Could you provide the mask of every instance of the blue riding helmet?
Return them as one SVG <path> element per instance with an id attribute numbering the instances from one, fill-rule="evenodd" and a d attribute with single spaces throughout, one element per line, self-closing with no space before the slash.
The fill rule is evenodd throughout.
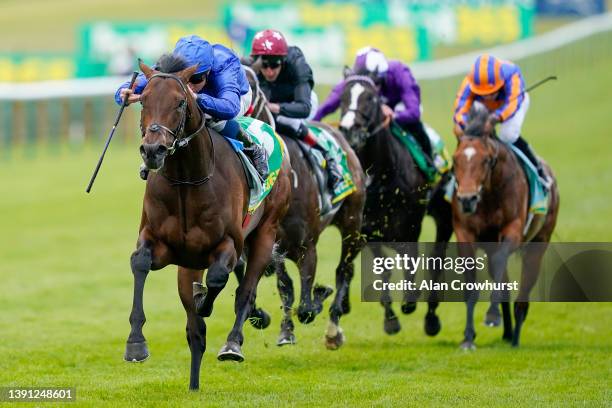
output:
<path id="1" fill-rule="evenodd" d="M 191 36 L 182 37 L 178 40 L 175 46 L 174 53 L 183 57 L 187 62 L 189 66 L 198 64 L 197 70 L 194 75 L 207 72 L 212 68 L 213 62 L 213 47 L 209 42 L 196 35 L 189 35 Z"/>

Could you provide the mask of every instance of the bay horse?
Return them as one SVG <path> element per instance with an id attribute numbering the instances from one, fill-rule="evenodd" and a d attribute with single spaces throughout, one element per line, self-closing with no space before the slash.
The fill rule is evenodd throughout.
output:
<path id="1" fill-rule="evenodd" d="M 342 241 L 340 260 L 336 269 L 336 293 L 330 309 L 330 319 L 325 337 L 326 348 L 333 350 L 339 348 L 345 341 L 343 331 L 339 325 L 340 317 L 350 311 L 349 292 L 350 283 L 354 273 L 353 261 L 358 254 L 364 242 L 360 231 L 362 227 L 362 215 L 365 202 L 365 178 L 358 158 L 339 132 L 331 127 L 317 122 L 316 126 L 324 129 L 331 134 L 346 153 L 348 166 L 352 175 L 356 190 L 343 200 L 339 207 L 324 215 L 320 215 L 319 186 L 311 164 L 294 138 L 281 135 L 290 154 L 292 171 L 292 197 L 288 211 L 281 223 L 278 234 L 278 252 L 295 262 L 298 267 L 301 283 L 300 300 L 297 312 L 298 320 L 302 323 L 310 323 L 322 310 L 323 302 L 332 292 L 331 288 L 316 285 L 313 289 L 317 263 L 317 251 L 316 246 L 320 235 L 327 226 L 334 225 L 339 229 Z M 296 343 L 292 318 L 294 297 L 293 282 L 288 273 L 283 258 L 273 259 L 272 266 L 277 276 L 277 285 L 282 302 L 283 316 L 280 333 L 277 343 L 279 346 Z M 274 126 L 274 119 L 267 106 L 266 96 L 259 87 L 257 76 L 254 70 L 246 66 L 245 71 L 253 92 L 253 116 Z M 262 313 L 255 313 L 258 318 Z"/>
<path id="2" fill-rule="evenodd" d="M 529 188 L 527 179 L 516 156 L 507 145 L 495 137 L 494 131 L 488 123 L 489 111 L 483 104 L 475 103 L 471 110 L 464 135 L 460 138 L 454 157 L 454 172 L 456 179 L 456 187 L 452 202 L 453 226 L 458 242 L 468 244 L 459 246 L 460 255 L 464 257 L 474 257 L 477 242 L 494 242 L 499 244 L 488 248 L 489 272 L 496 282 L 501 282 L 505 279 L 508 257 L 525 242 L 549 243 L 556 223 L 559 206 L 559 191 L 551 169 L 543 160 L 543 167 L 553 181 L 549 193 L 549 204 L 547 213 L 538 220 L 532 218 L 530 231 L 525 231 L 528 210 Z M 521 328 L 527 315 L 529 294 L 538 277 L 541 261 L 547 245 L 528 245 L 523 248 L 522 259 L 522 277 L 518 296 L 514 306 L 515 327 L 513 332 L 508 300 L 502 301 L 502 307 L 504 328 L 503 339 L 512 342 L 513 347 L 519 345 Z M 473 320 L 474 307 L 478 299 L 478 291 L 466 291 L 467 318 L 462 349 L 473 349 L 476 335 Z M 501 293 L 493 293 L 493 301 L 487 313 L 487 320 L 492 320 L 499 314 L 498 305 Z M 474 281 L 476 271 L 468 269 L 465 273 L 465 281 Z"/>
<path id="3" fill-rule="evenodd" d="M 436 241 L 432 256 L 444 256 L 448 242 L 452 234 L 452 221 L 450 205 L 445 200 L 441 182 L 432 190 L 425 177 L 417 167 L 410 153 L 392 133 L 383 115 L 382 104 L 375 84 L 369 76 L 345 75 L 345 85 L 341 98 L 341 120 L 339 126 L 349 144 L 356 152 L 368 178 L 367 193 L 362 232 L 369 242 L 418 242 L 424 217 L 427 213 L 434 218 L 436 226 Z M 441 330 L 441 324 L 436 312 L 439 303 L 436 291 L 431 291 L 428 300 L 428 310 L 425 317 L 424 328 L 427 335 L 434 336 Z M 393 309 L 390 295 L 385 290 L 381 298 L 381 303 L 384 308 L 384 329 L 387 334 L 394 334 L 400 331 L 401 326 Z M 406 291 L 401 309 L 404 314 L 412 313 L 416 307 L 416 303 L 410 293 Z M 432 271 L 433 279 L 438 280 L 441 270 Z M 413 280 L 415 276 L 406 271 L 405 279 Z M 412 245 L 411 256 L 416 256 L 415 249 Z M 383 275 L 383 280 L 389 280 L 389 273 Z"/>
<path id="4" fill-rule="evenodd" d="M 147 167 L 153 170 L 147 180 L 137 246 L 131 257 L 131 266 L 134 277 L 133 307 L 130 316 L 131 331 L 126 344 L 125 360 L 137 362 L 147 359 L 149 354 L 142 328 L 145 321 L 143 306 L 143 289 L 149 270 L 158 270 L 170 264 L 178 265 L 178 291 L 187 315 L 186 334 L 191 353 L 190 389 L 198 389 L 201 360 L 206 347 L 206 327 L 203 317 L 211 316 L 214 300 L 226 284 L 230 273 L 244 249 L 248 247 L 248 264 L 245 277 L 236 290 L 234 325 L 218 355 L 219 360 L 244 360 L 241 350 L 243 340 L 242 327 L 254 301 L 257 284 L 271 257 L 279 224 L 288 208 L 291 190 L 289 177 L 290 165 L 285 153 L 276 182 L 266 199 L 243 226 L 249 203 L 249 188 L 239 157 L 224 137 L 206 127 L 205 118 L 187 85 L 197 66 L 186 67 L 183 61 L 171 55 L 161 59 L 157 71 L 140 62 L 140 68 L 148 82 L 141 95 L 142 108 L 140 125 L 143 139 L 139 150 Z M 207 269 L 205 287 L 201 286 L 203 269 Z"/>

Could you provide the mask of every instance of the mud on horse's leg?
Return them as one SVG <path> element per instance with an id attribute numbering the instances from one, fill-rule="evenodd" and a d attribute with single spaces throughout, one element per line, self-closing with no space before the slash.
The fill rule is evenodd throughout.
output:
<path id="1" fill-rule="evenodd" d="M 294 292 L 293 283 L 287 271 L 284 261 L 275 263 L 275 267 L 277 275 L 277 286 L 282 303 L 283 317 L 281 323 L 281 328 L 277 344 L 279 346 L 290 344 L 295 344 L 296 340 L 294 333 L 294 324 L 291 317 L 293 309 L 294 297 Z"/>
<path id="2" fill-rule="evenodd" d="M 364 244 L 364 240 L 360 233 L 361 219 L 356 219 L 351 223 L 341 224 L 340 228 L 342 236 L 342 246 L 341 257 L 336 270 L 336 292 L 334 300 L 330 308 L 330 319 L 325 338 L 327 348 L 331 350 L 337 349 L 344 343 L 345 339 L 343 332 L 339 324 L 340 317 L 350 311 L 350 284 L 354 274 L 354 259 L 359 253 Z"/>

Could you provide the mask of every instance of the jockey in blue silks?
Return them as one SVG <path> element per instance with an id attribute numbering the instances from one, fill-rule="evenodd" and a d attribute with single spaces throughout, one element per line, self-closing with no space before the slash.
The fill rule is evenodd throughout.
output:
<path id="1" fill-rule="evenodd" d="M 260 175 L 265 179 L 268 172 L 267 153 L 263 147 L 253 142 L 249 135 L 241 130 L 240 126 L 234 118 L 243 116 L 251 104 L 252 98 L 252 92 L 238 57 L 231 50 L 220 44 L 212 44 L 196 35 L 179 38 L 176 44 L 173 54 L 185 60 L 187 66 L 199 65 L 196 71 L 189 80 L 188 86 L 195 95 L 198 105 L 204 113 L 211 118 L 208 126 L 226 137 L 241 141 L 245 146 L 244 152 L 249 156 Z M 125 94 L 129 95 L 128 103 L 140 101 L 140 95 L 147 84 L 147 79 L 141 74 L 137 77 L 133 91 L 129 87 L 129 82 L 123 83 L 116 92 L 115 99 L 118 104 L 122 104 Z M 149 170 L 141 167 L 141 177 L 145 180 Z"/>

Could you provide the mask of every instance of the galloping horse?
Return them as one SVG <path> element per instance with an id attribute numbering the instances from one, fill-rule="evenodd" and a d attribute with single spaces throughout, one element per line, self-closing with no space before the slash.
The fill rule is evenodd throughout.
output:
<path id="1" fill-rule="evenodd" d="M 352 75 L 346 78 L 346 85 L 342 95 L 340 128 L 351 146 L 356 152 L 369 179 L 362 231 L 370 242 L 417 242 L 421 231 L 422 222 L 426 212 L 433 216 L 436 224 L 436 243 L 433 256 L 444 256 L 447 244 L 452 234 L 452 223 L 450 206 L 444 199 L 441 183 L 431 193 L 426 179 L 418 169 L 410 153 L 392 133 L 384 118 L 378 93 L 374 83 L 369 77 Z M 436 291 L 432 291 L 428 300 L 428 311 L 425 317 L 425 332 L 429 335 L 436 335 L 441 327 L 440 321 L 435 312 L 438 304 Z M 396 334 L 401 328 L 399 321 L 393 310 L 388 292 L 384 292 L 380 302 L 385 309 L 384 320 L 384 331 L 389 334 Z M 412 313 L 417 305 L 410 296 L 406 293 L 401 309 L 404 314 Z M 433 271 L 433 279 L 438 279 L 439 271 Z M 407 272 L 406 279 L 413 280 L 413 275 Z M 429 203 L 426 202 L 430 193 Z M 388 279 L 388 274 L 382 277 Z"/>
<path id="2" fill-rule="evenodd" d="M 331 133 L 347 155 L 347 162 L 353 178 L 355 189 L 340 205 L 327 214 L 321 215 L 319 205 L 319 187 L 312 166 L 295 139 L 281 135 L 287 146 L 291 159 L 293 187 L 291 204 L 278 232 L 278 250 L 297 264 L 299 270 L 301 282 L 300 303 L 297 312 L 298 320 L 302 323 L 310 323 L 321 310 L 323 300 L 331 294 L 331 288 L 316 285 L 313 292 L 313 284 L 316 272 L 317 256 L 316 244 L 321 233 L 328 225 L 333 224 L 340 230 L 342 241 L 341 258 L 336 270 L 336 294 L 330 309 L 330 320 L 326 335 L 326 348 L 338 349 L 344 343 L 344 336 L 339 324 L 340 317 L 350 311 L 349 294 L 349 287 L 353 274 L 353 260 L 358 254 L 363 244 L 361 233 L 363 208 L 365 203 L 365 178 L 359 160 L 338 131 L 321 123 L 315 125 Z M 288 273 L 283 259 L 277 259 L 272 262 L 277 275 L 279 292 L 282 301 L 284 314 L 277 345 L 295 344 L 294 326 L 291 316 L 293 309 L 294 294 L 293 283 Z M 258 85 L 257 75 L 247 66 L 245 70 L 253 91 L 253 116 L 274 125 L 273 117 L 266 105 L 267 100 L 265 95 Z"/>
<path id="3" fill-rule="evenodd" d="M 240 160 L 228 142 L 217 133 L 206 128 L 204 116 L 186 84 L 198 66 L 187 67 L 171 55 L 161 61 L 157 71 L 140 62 L 140 68 L 149 81 L 142 94 L 141 130 L 143 138 L 140 151 L 147 167 L 155 171 L 150 174 L 146 186 L 137 248 L 130 258 L 134 280 L 134 293 L 132 311 L 130 315 L 131 331 L 127 341 L 125 357 L 126 361 L 144 361 L 149 355 L 142 329 L 145 319 L 143 304 L 143 289 L 149 270 L 158 270 L 170 264 L 178 265 L 178 282 L 179 294 L 187 315 L 187 339 L 191 352 L 190 389 L 198 389 L 201 360 L 206 347 L 206 327 L 203 318 L 211 315 L 214 300 L 226 284 L 229 274 L 243 250 L 248 248 L 248 264 L 245 278 L 236 291 L 235 309 L 236 315 L 234 324 L 218 356 L 220 360 L 243 360 L 240 347 L 243 342 L 242 326 L 254 302 L 256 286 L 271 257 L 278 227 L 288 207 L 290 198 L 289 162 L 285 154 L 276 182 L 267 198 L 243 226 L 249 203 L 249 189 Z M 203 281 L 203 269 L 208 269 L 205 288 L 197 284 Z"/>
<path id="4" fill-rule="evenodd" d="M 556 223 L 559 205 L 559 194 L 555 180 L 549 192 L 548 212 L 539 220 L 532 219 L 530 231 L 525 231 L 528 214 L 528 182 L 515 155 L 508 146 L 495 137 L 494 132 L 487 123 L 489 112 L 483 104 L 475 103 L 471 110 L 465 133 L 460 139 L 454 158 L 454 169 L 456 180 L 456 188 L 452 204 L 454 229 L 459 243 L 498 242 L 494 249 L 488 248 L 489 270 L 496 282 L 503 282 L 509 255 L 524 242 L 548 243 Z M 521 328 L 527 314 L 529 294 L 538 277 L 541 260 L 547 245 L 527 245 L 523 253 L 523 269 L 519 294 L 514 306 L 516 325 L 513 332 L 508 301 L 502 302 L 504 328 L 503 339 L 512 341 L 512 346 L 518 346 Z M 478 291 L 466 291 L 467 318 L 462 349 L 474 349 L 475 331 L 473 321 L 474 306 L 478 298 Z M 474 257 L 475 245 L 461 245 L 459 249 L 462 257 Z M 486 315 L 499 314 L 494 292 L 494 301 Z M 465 272 L 466 281 L 474 281 L 476 272 L 472 269 Z M 554 181 L 550 167 L 543 162 L 544 169 Z"/>

